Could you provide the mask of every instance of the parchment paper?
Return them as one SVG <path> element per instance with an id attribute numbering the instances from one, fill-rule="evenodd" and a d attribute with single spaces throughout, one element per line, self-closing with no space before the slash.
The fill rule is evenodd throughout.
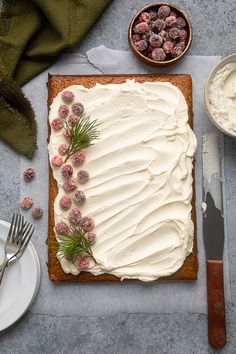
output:
<path id="1" fill-rule="evenodd" d="M 85 315 L 91 316 L 121 313 L 171 313 L 175 312 L 206 313 L 206 283 L 204 254 L 202 238 L 201 209 L 202 178 L 201 159 L 201 136 L 206 132 L 213 129 L 205 111 L 203 97 L 204 84 L 211 68 L 221 57 L 187 56 L 179 64 L 163 70 L 149 67 L 141 63 L 129 52 L 111 50 L 101 46 L 87 51 L 87 56 L 76 54 L 65 54 L 58 63 L 52 66 L 49 71 L 52 74 L 88 74 L 111 73 L 156 73 L 160 72 L 175 73 L 191 73 L 193 80 L 194 124 L 194 129 L 197 136 L 199 145 L 196 155 L 196 196 L 199 260 L 199 277 L 197 281 L 160 281 L 153 283 L 129 282 L 113 283 L 93 283 L 89 284 L 77 283 L 72 284 L 66 283 L 53 284 L 49 279 L 47 272 L 47 247 L 45 243 L 47 236 L 48 175 L 47 134 L 47 72 L 42 73 L 23 88 L 30 99 L 37 114 L 38 128 L 38 150 L 33 162 L 21 157 L 21 175 L 27 167 L 35 168 L 37 176 L 33 183 L 25 183 L 21 177 L 21 195 L 31 195 L 36 203 L 43 207 L 44 215 L 42 219 L 35 223 L 37 232 L 34 238 L 34 242 L 40 257 L 42 272 L 42 278 L 39 293 L 31 309 L 32 312 L 50 314 L 62 316 Z M 225 251 L 225 283 L 229 285 L 227 263 L 227 245 Z M 230 300 L 230 291 L 226 286 L 226 299 Z M 25 211 L 25 216 L 30 219 L 30 213 Z"/>

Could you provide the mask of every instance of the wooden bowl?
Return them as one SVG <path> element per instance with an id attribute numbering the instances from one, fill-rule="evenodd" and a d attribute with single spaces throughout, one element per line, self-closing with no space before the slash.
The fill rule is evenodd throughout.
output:
<path id="1" fill-rule="evenodd" d="M 159 67 L 163 67 L 171 65 L 177 62 L 181 59 L 182 59 L 190 47 L 192 40 L 192 28 L 191 23 L 187 15 L 175 5 L 169 3 L 163 2 L 159 2 L 157 3 L 149 4 L 138 11 L 137 13 L 132 19 L 129 26 L 128 33 L 128 39 L 130 46 L 137 58 L 144 62 L 146 64 L 153 66 Z M 172 10 L 176 12 L 178 16 L 180 16 L 184 18 L 187 24 L 186 28 L 185 28 L 188 34 L 186 41 L 186 46 L 182 54 L 179 56 L 175 58 L 169 60 L 163 61 L 156 61 L 145 56 L 140 52 L 137 50 L 133 42 L 132 38 L 133 32 L 133 28 L 135 23 L 138 19 L 139 15 L 143 12 L 151 10 L 158 10 L 158 8 L 163 5 L 168 5 L 171 9 Z"/>

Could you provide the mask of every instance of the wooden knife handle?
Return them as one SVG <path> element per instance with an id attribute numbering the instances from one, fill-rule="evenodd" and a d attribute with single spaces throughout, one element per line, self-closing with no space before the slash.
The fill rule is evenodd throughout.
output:
<path id="1" fill-rule="evenodd" d="M 207 285 L 208 307 L 208 334 L 209 342 L 213 347 L 220 348 L 225 346 L 226 342 L 226 330 L 225 311 L 224 292 L 223 269 L 223 262 L 219 260 L 207 260 Z"/>

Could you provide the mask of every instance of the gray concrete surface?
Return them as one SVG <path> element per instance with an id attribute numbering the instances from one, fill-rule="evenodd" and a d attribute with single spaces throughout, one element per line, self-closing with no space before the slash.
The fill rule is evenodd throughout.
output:
<path id="1" fill-rule="evenodd" d="M 209 354 L 219 352 L 209 347 L 207 339 L 207 317 L 203 314 L 134 314 L 122 314 L 111 316 L 100 316 L 96 317 L 86 316 L 48 316 L 29 312 L 20 321 L 4 332 L 0 333 L 0 354 L 29 354 L 48 353 L 56 354 L 69 353 L 88 354 L 92 353 L 101 354 Z M 188 12 L 193 24 L 194 38 L 189 54 L 204 55 L 226 55 L 236 51 L 235 45 L 236 29 L 236 11 L 235 0 L 186 0 L 175 2 Z M 235 216 L 236 204 L 236 140 L 225 137 L 225 159 L 226 193 L 228 220 L 228 240 L 232 302 L 227 303 L 228 345 L 220 352 L 224 354 L 232 354 L 236 353 L 236 253 L 236 220 Z M 100 20 L 82 42 L 75 50 L 85 53 L 89 49 L 101 44 L 111 48 L 128 49 L 127 36 L 127 26 L 132 15 L 142 6 L 146 4 L 148 0 L 114 0 Z M 19 156 L 12 151 L 0 141 L 0 218 L 8 220 L 12 212 L 17 210 L 20 192 L 19 183 Z"/>

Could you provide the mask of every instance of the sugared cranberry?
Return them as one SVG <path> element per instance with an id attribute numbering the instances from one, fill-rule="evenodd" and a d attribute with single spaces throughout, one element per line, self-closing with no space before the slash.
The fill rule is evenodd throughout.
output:
<path id="1" fill-rule="evenodd" d="M 154 34 L 150 36 L 149 41 L 150 45 L 154 48 L 158 47 L 162 47 L 161 46 L 163 42 L 163 38 L 160 35 Z"/>
<path id="2" fill-rule="evenodd" d="M 80 183 L 84 184 L 85 183 L 89 180 L 89 173 L 87 171 L 83 170 L 79 170 L 77 173 L 77 177 L 79 182 Z"/>
<path id="3" fill-rule="evenodd" d="M 181 29 L 179 34 L 180 40 L 184 40 L 182 41 L 186 40 L 187 36 L 187 31 L 183 29 Z"/>
<path id="4" fill-rule="evenodd" d="M 166 57 L 166 55 L 163 49 L 161 48 L 155 48 L 152 53 L 152 59 L 156 61 L 164 61 Z"/>
<path id="5" fill-rule="evenodd" d="M 152 24 L 152 28 L 155 33 L 159 33 L 161 30 L 165 29 L 166 25 L 165 21 L 162 19 L 159 19 L 155 20 Z"/>
<path id="6" fill-rule="evenodd" d="M 177 47 L 178 47 L 182 49 L 182 51 L 185 49 L 186 45 L 185 41 L 181 41 L 177 43 L 176 46 Z"/>
<path id="7" fill-rule="evenodd" d="M 142 12 L 139 16 L 139 22 L 150 22 L 151 17 L 150 13 L 146 12 Z"/>
<path id="8" fill-rule="evenodd" d="M 69 210 L 71 206 L 71 204 L 72 202 L 70 197 L 68 196 L 64 196 L 60 198 L 59 204 L 60 208 L 64 210 Z"/>
<path id="9" fill-rule="evenodd" d="M 40 219 L 42 217 L 43 213 L 43 211 L 41 207 L 34 207 L 31 212 L 32 217 L 35 219 Z"/>
<path id="10" fill-rule="evenodd" d="M 173 17 L 177 18 L 177 15 L 175 11 L 171 11 L 169 15 L 170 16 L 175 16 Z"/>
<path id="11" fill-rule="evenodd" d="M 75 192 L 74 195 L 73 199 L 76 204 L 79 205 L 83 205 L 86 201 L 86 197 L 84 193 L 85 192 L 83 192 L 79 190 Z"/>
<path id="12" fill-rule="evenodd" d="M 79 225 L 81 217 L 81 213 L 79 209 L 77 208 L 72 208 L 69 213 L 69 221 L 70 223 L 75 225 Z"/>
<path id="13" fill-rule="evenodd" d="M 173 49 L 171 54 L 173 58 L 175 58 L 179 56 L 183 53 L 183 48 L 182 50 L 181 46 L 176 45 Z"/>
<path id="14" fill-rule="evenodd" d="M 166 41 L 163 45 L 162 47 L 165 53 L 171 53 L 173 49 L 174 45 L 173 42 L 169 41 Z"/>
<path id="15" fill-rule="evenodd" d="M 132 37 L 133 42 L 137 42 L 141 40 L 142 39 L 142 35 L 140 34 L 134 34 Z"/>
<path id="16" fill-rule="evenodd" d="M 51 164 L 55 167 L 59 167 L 63 164 L 63 160 L 61 156 L 57 155 L 53 156 L 51 160 Z"/>
<path id="17" fill-rule="evenodd" d="M 146 40 L 141 40 L 134 43 L 134 44 L 136 48 L 139 52 L 141 52 L 145 51 L 148 45 Z"/>
<path id="18" fill-rule="evenodd" d="M 66 155 L 69 149 L 69 145 L 67 143 L 63 143 L 59 145 L 58 151 L 62 156 Z"/>
<path id="19" fill-rule="evenodd" d="M 69 233 L 69 231 L 70 231 L 68 226 L 62 221 L 60 221 L 55 225 L 55 229 L 57 233 L 61 235 Z"/>
<path id="20" fill-rule="evenodd" d="M 62 105 L 59 107 L 58 114 L 60 118 L 66 118 L 69 113 L 69 109 L 67 105 Z"/>
<path id="21" fill-rule="evenodd" d="M 75 153 L 71 156 L 71 160 L 76 164 L 79 166 L 80 166 L 84 163 L 86 155 L 85 154 L 83 151 L 79 151 Z"/>
<path id="22" fill-rule="evenodd" d="M 77 186 L 75 182 L 76 181 L 70 180 L 66 181 L 63 184 L 63 189 L 68 193 L 72 192 L 73 191 L 77 188 Z"/>
<path id="23" fill-rule="evenodd" d="M 164 30 L 162 30 L 159 34 L 163 39 L 163 41 L 168 41 L 170 39 L 168 31 Z"/>
<path id="24" fill-rule="evenodd" d="M 186 21 L 183 19 L 185 18 L 179 17 L 176 19 L 176 27 L 180 29 L 184 29 L 182 28 L 186 27 Z"/>
<path id="25" fill-rule="evenodd" d="M 158 11 L 158 16 L 161 18 L 166 19 L 169 15 L 171 11 L 170 7 L 165 5 L 164 5 L 160 7 Z"/>
<path id="26" fill-rule="evenodd" d="M 23 174 L 24 179 L 26 182 L 30 182 L 33 181 L 34 177 L 35 179 L 35 170 L 31 168 L 29 168 L 25 170 Z"/>
<path id="27" fill-rule="evenodd" d="M 73 173 L 73 167 L 69 164 L 67 164 L 63 166 L 62 169 L 62 176 L 67 179 L 70 179 L 72 177 Z"/>
<path id="28" fill-rule="evenodd" d="M 62 122 L 60 118 L 55 118 L 51 123 L 52 128 L 57 131 L 59 131 L 63 126 Z"/>
<path id="29" fill-rule="evenodd" d="M 75 96 L 74 95 L 72 91 L 66 90 L 64 91 L 63 91 L 61 95 L 62 99 L 65 103 L 71 103 L 73 100 Z"/>
<path id="30" fill-rule="evenodd" d="M 74 103 L 72 106 L 72 110 L 74 114 L 79 116 L 80 115 L 83 113 L 84 109 L 84 107 L 82 103 L 78 102 Z"/>
<path id="31" fill-rule="evenodd" d="M 169 35 L 171 39 L 175 39 L 179 38 L 180 34 L 180 30 L 178 28 L 174 27 L 169 30 Z"/>
<path id="32" fill-rule="evenodd" d="M 74 115 L 70 115 L 68 118 L 68 123 L 73 126 L 78 120 L 80 118 L 78 116 L 73 114 Z"/>
<path id="33" fill-rule="evenodd" d="M 20 204 L 22 209 L 28 209 L 32 206 L 33 202 L 32 198 L 27 196 L 23 197 L 20 201 Z"/>
<path id="34" fill-rule="evenodd" d="M 76 267 L 81 271 L 89 267 L 89 261 L 88 257 L 81 257 L 83 256 L 79 257 L 78 258 L 75 263 Z"/>
<path id="35" fill-rule="evenodd" d="M 86 238 L 90 243 L 92 245 L 95 243 L 96 239 L 96 234 L 93 232 L 87 232 L 85 235 Z"/>
<path id="36" fill-rule="evenodd" d="M 88 232 L 92 231 L 95 225 L 93 219 L 91 217 L 85 216 L 86 217 L 82 217 L 80 221 L 80 225 L 82 229 L 86 232 Z"/>
<path id="37" fill-rule="evenodd" d="M 174 27 L 176 24 L 176 17 L 174 16 L 168 16 L 165 21 L 166 25 L 166 26 L 170 27 Z"/>
<path id="38" fill-rule="evenodd" d="M 136 24 L 133 29 L 134 33 L 143 34 L 149 31 L 150 26 L 149 25 L 147 22 L 139 22 L 141 23 Z"/>

